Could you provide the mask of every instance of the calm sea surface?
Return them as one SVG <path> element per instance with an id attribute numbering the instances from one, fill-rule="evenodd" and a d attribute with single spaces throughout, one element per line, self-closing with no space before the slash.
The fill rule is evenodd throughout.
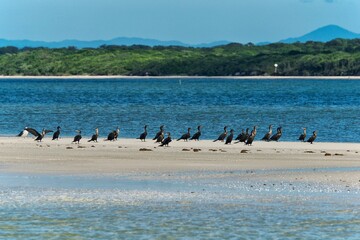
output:
<path id="1" fill-rule="evenodd" d="M 314 79 L 300 80 L 250 80 L 218 79 L 154 79 L 125 79 L 93 80 L 89 79 L 77 80 L 66 79 L 62 80 L 13 80 L 0 80 L 0 135 L 15 135 L 26 126 L 41 130 L 42 128 L 55 129 L 59 124 L 62 128 L 64 136 L 73 136 L 76 129 L 81 129 L 86 136 L 91 136 L 94 128 L 99 127 L 101 136 L 105 136 L 119 125 L 121 132 L 120 137 L 131 138 L 137 137 L 143 130 L 143 125 L 149 124 L 149 135 L 154 135 L 162 123 L 176 138 L 192 126 L 194 132 L 199 124 L 203 125 L 203 139 L 214 139 L 221 133 L 225 125 L 234 129 L 236 134 L 244 128 L 258 126 L 259 139 L 266 132 L 269 124 L 283 127 L 283 141 L 295 141 L 301 133 L 303 127 L 307 127 L 309 136 L 313 130 L 318 130 L 318 141 L 341 142 L 360 142 L 360 80 L 318 80 Z"/>

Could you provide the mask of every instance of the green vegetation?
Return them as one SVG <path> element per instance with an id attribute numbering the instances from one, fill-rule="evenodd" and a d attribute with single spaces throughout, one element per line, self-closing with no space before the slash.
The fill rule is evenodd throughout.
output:
<path id="1" fill-rule="evenodd" d="M 360 39 L 350 40 L 337 39 L 326 43 L 314 42 L 287 44 L 278 43 L 261 46 L 256 46 L 252 44 L 232 44 L 210 48 L 164 47 L 151 47 L 134 45 L 130 47 L 120 46 L 105 46 L 95 49 L 77 49 L 73 47 L 57 49 L 37 48 L 28 48 L 18 49 L 14 47 L 8 47 L 0 48 L 0 75 L 29 75 L 33 76 L 86 75 L 136 75 L 141 76 L 145 75 L 156 76 L 178 75 L 201 76 L 253 76 L 274 75 L 274 63 L 278 64 L 277 76 L 339 76 L 346 75 L 351 76 L 360 75 Z"/>

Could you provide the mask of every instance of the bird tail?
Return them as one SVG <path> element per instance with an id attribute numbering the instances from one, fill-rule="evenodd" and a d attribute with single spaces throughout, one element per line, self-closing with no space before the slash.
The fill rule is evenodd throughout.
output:
<path id="1" fill-rule="evenodd" d="M 212 142 L 214 142 L 219 141 L 217 139 Z"/>

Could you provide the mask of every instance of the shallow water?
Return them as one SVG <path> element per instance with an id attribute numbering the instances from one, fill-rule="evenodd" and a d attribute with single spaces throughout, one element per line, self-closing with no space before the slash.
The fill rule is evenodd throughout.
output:
<path id="1" fill-rule="evenodd" d="M 117 126 L 121 127 L 121 137 L 138 137 L 143 130 L 143 125 L 148 124 L 150 137 L 158 131 L 158 125 L 166 124 L 166 131 L 171 131 L 174 137 L 179 137 L 188 127 L 192 127 L 194 132 L 199 124 L 203 125 L 203 139 L 215 139 L 222 131 L 225 124 L 234 129 L 237 135 L 241 129 L 258 125 L 259 138 L 266 133 L 268 124 L 274 124 L 275 128 L 281 124 L 284 133 L 281 140 L 286 141 L 295 141 L 301 133 L 303 127 L 307 127 L 309 136 L 313 130 L 319 130 L 318 141 L 339 142 L 359 142 L 360 128 L 356 127 L 360 124 L 360 80 L 320 80 L 316 79 L 260 80 L 203 79 L 160 79 L 116 79 L 48 80 L 44 79 L 38 80 L 0 80 L 0 135 L 15 135 L 26 126 L 38 129 L 47 128 L 54 129 L 59 125 L 63 128 L 63 135 L 73 136 L 75 129 L 82 129 L 84 135 L 91 136 L 95 127 L 100 127 L 100 135 L 105 136 Z"/>
<path id="2" fill-rule="evenodd" d="M 109 176 L 61 176 L 0 174 L 0 231 L 3 238 L 28 239 L 50 238 L 65 239 L 84 239 L 88 238 L 105 239 L 263 239 L 358 239 L 360 235 L 360 201 L 359 203 L 360 187 L 354 187 L 348 192 L 344 186 L 285 181 L 257 182 L 248 178 L 250 174 L 266 174 L 273 171 L 253 172 L 192 172 L 181 174 L 157 174 Z M 281 170 L 278 174 L 286 174 L 286 170 Z"/>

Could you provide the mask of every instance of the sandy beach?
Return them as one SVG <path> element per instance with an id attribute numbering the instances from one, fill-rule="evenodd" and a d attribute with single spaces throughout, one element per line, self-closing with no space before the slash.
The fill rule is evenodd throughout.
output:
<path id="1" fill-rule="evenodd" d="M 0 144 L 1 153 L 0 160 L 0 172 L 6 173 L 47 174 L 117 174 L 176 173 L 196 171 L 243 171 L 250 172 L 260 170 L 287 170 L 286 174 L 280 174 L 276 172 L 254 176 L 258 178 L 291 180 L 300 179 L 311 181 L 329 183 L 343 183 L 347 185 L 358 186 L 360 182 L 360 143 L 323 143 L 317 142 L 313 144 L 298 142 L 254 142 L 253 146 L 246 146 L 242 143 L 227 145 L 223 143 L 206 140 L 194 142 L 173 141 L 169 147 L 161 147 L 150 140 L 145 142 L 135 139 L 120 139 L 114 142 L 109 142 L 102 139 L 97 143 L 87 142 L 85 137 L 79 145 L 71 143 L 72 138 L 63 138 L 58 141 L 52 141 L 48 137 L 39 143 L 30 138 L 0 137 Z M 301 169 L 306 171 L 288 171 Z"/>
<path id="2" fill-rule="evenodd" d="M 58 76 L 26 76 L 18 75 L 10 76 L 0 75 L 0 80 L 17 79 L 35 80 L 42 79 L 52 80 L 70 79 L 74 80 L 79 79 L 79 80 L 86 79 L 109 79 L 107 80 L 115 79 L 119 80 L 120 79 L 216 79 L 220 78 L 223 79 L 250 80 L 257 80 L 255 79 L 264 80 L 268 79 L 271 80 L 278 80 L 297 79 L 295 80 L 303 79 L 307 80 L 308 79 L 334 80 L 360 80 L 360 76 L 178 76 L 174 75 L 166 76 L 137 76 L 115 75 L 101 75 L 97 76 L 91 75 L 80 75 Z"/>

